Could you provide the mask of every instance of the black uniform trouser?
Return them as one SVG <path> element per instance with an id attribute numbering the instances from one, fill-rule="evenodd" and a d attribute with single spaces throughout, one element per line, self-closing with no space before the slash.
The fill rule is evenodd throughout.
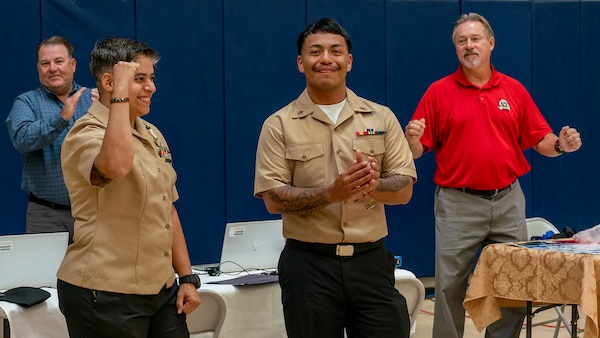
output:
<path id="1" fill-rule="evenodd" d="M 176 283 L 170 288 L 163 287 L 157 295 L 144 295 L 124 294 L 86 289 L 59 280 L 57 285 L 60 310 L 65 316 L 70 338 L 104 338 L 108 337 L 131 338 L 144 338 L 148 337 L 165 338 L 188 338 L 190 334 L 187 327 L 185 314 L 177 314 L 176 303 L 178 288 Z"/>
<path id="2" fill-rule="evenodd" d="M 408 338 L 410 334 L 410 322 L 405 298 L 394 288 L 395 280 L 394 274 L 395 259 L 384 246 L 347 258 L 319 253 L 286 244 L 280 258 L 278 269 L 281 288 L 286 330 L 289 338 L 342 338 L 346 327 L 347 337 L 390 338 L 394 337 Z"/>

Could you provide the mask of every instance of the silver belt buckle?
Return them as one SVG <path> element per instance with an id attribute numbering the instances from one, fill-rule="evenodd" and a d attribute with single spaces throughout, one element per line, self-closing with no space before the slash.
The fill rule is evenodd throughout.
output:
<path id="1" fill-rule="evenodd" d="M 354 246 L 352 245 L 344 245 L 338 244 L 336 247 L 336 255 L 339 256 L 344 257 L 348 257 L 353 256 L 354 252 Z"/>

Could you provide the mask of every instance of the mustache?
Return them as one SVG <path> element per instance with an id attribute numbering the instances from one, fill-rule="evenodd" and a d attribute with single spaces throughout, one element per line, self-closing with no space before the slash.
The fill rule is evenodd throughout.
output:
<path id="1" fill-rule="evenodd" d="M 468 56 L 472 55 L 479 56 L 479 53 L 472 51 L 467 51 L 464 55 L 465 57 Z"/>
<path id="2" fill-rule="evenodd" d="M 331 70 L 336 71 L 341 69 L 342 68 L 338 65 L 330 65 L 326 66 L 316 66 L 312 67 L 312 71 Z"/>

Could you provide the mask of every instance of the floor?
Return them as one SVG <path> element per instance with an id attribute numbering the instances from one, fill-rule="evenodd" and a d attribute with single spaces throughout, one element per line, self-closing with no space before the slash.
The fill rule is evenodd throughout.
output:
<path id="1" fill-rule="evenodd" d="M 411 338 L 432 338 L 432 331 L 434 307 L 435 298 L 430 293 L 424 301 L 420 312 L 416 322 L 416 328 L 415 332 Z M 554 322 L 538 326 L 534 326 L 532 330 L 532 338 L 544 338 L 553 337 L 556 323 Z M 464 338 L 484 338 L 484 332 L 478 332 L 467 314 L 465 322 L 465 329 Z M 548 310 L 538 313 L 533 320 L 534 323 L 548 319 L 555 318 L 557 313 L 553 310 Z M 427 292 L 433 291 L 432 287 L 433 281 L 427 278 L 421 280 L 426 288 Z M 559 331 L 558 338 L 566 338 L 571 337 L 563 325 Z M 577 324 L 579 328 L 583 328 L 585 324 L 585 315 L 580 312 L 580 318 Z M 570 306 L 565 309 L 565 315 L 569 320 L 571 317 Z M 519 337 L 526 338 L 525 325 Z M 583 337 L 582 332 L 577 337 Z"/>

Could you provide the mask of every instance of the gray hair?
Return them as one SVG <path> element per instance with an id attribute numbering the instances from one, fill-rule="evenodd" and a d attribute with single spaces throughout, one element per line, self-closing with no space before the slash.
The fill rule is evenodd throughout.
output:
<path id="1" fill-rule="evenodd" d="M 463 14 L 456 20 L 452 34 L 452 41 L 454 42 L 456 28 L 460 25 L 466 22 L 479 22 L 483 24 L 485 31 L 488 40 L 494 37 L 494 32 L 489 22 L 482 15 L 472 12 L 467 14 Z"/>

